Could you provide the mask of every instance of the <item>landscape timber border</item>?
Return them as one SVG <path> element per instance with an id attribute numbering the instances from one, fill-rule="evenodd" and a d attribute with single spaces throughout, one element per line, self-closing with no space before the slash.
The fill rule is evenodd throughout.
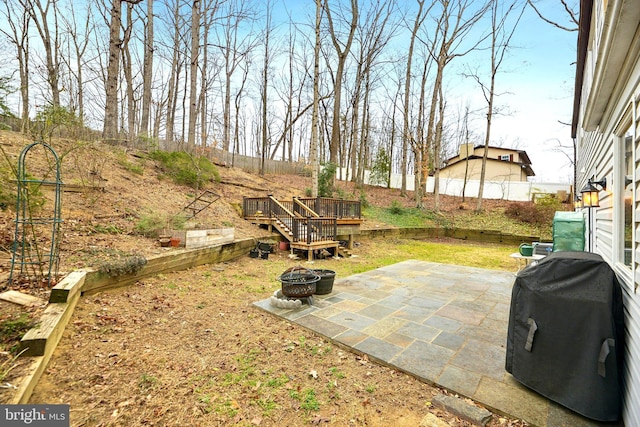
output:
<path id="1" fill-rule="evenodd" d="M 81 296 L 93 294 L 106 290 L 127 286 L 141 280 L 158 274 L 185 270 L 196 266 L 228 261 L 248 254 L 262 238 L 246 238 L 219 245 L 188 250 L 179 250 L 149 258 L 146 263 L 138 272 L 112 277 L 93 269 L 82 269 L 71 272 L 52 288 L 48 304 L 37 327 L 27 331 L 21 342 L 21 349 L 25 350 L 21 357 L 30 359 L 24 367 L 24 373 L 18 380 L 19 384 L 8 404 L 27 404 L 34 390 L 61 338 L 66 327 Z M 512 235 L 493 231 L 435 228 L 388 228 L 384 229 L 361 230 L 360 236 L 371 239 L 394 237 L 411 239 L 450 238 L 480 242 L 480 243 L 519 244 L 525 242 L 540 241 L 539 237 Z M 272 238 L 280 238 L 275 233 Z"/>

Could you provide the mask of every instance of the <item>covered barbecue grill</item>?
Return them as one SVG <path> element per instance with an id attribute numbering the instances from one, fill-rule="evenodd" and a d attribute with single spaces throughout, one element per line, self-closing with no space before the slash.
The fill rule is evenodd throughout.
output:
<path id="1" fill-rule="evenodd" d="M 509 321 L 506 361 L 506 368 L 519 382 L 552 400 L 584 416 L 600 421 L 617 421 L 621 415 L 622 397 L 621 381 L 624 346 L 623 306 L 621 289 L 613 270 L 599 255 L 586 252 L 556 252 L 518 274 L 513 287 Z"/>

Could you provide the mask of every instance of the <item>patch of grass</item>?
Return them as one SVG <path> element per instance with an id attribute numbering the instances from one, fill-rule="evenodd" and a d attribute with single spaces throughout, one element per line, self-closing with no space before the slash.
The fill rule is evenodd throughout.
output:
<path id="1" fill-rule="evenodd" d="M 336 367 L 330 367 L 329 370 L 333 376 L 339 379 L 341 379 L 345 378 L 345 374 Z"/>
<path id="2" fill-rule="evenodd" d="M 256 404 L 262 409 L 263 413 L 265 416 L 269 416 L 273 414 L 273 413 L 278 407 L 277 403 L 272 399 L 270 398 L 261 398 L 256 400 Z"/>
<path id="3" fill-rule="evenodd" d="M 203 412 L 208 413 L 212 412 L 214 408 L 212 404 L 212 400 L 210 395 L 208 394 L 201 394 L 203 395 L 199 395 L 197 401 L 201 404 Z"/>
<path id="4" fill-rule="evenodd" d="M 320 406 L 316 396 L 315 390 L 311 389 L 306 389 L 301 392 L 294 390 L 290 390 L 289 395 L 292 398 L 300 402 L 300 408 L 308 412 L 311 411 L 318 411 L 320 408 Z"/>
<path id="5" fill-rule="evenodd" d="M 93 232 L 101 234 L 122 234 L 124 231 L 119 228 L 115 225 L 111 224 L 105 226 L 100 224 L 96 224 L 93 228 Z"/>
<path id="6" fill-rule="evenodd" d="M 273 388 L 279 388 L 283 386 L 289 382 L 290 380 L 288 376 L 284 374 L 283 374 L 278 377 L 269 379 L 266 383 L 266 386 Z"/>
<path id="7" fill-rule="evenodd" d="M 437 225 L 444 226 L 446 222 L 444 217 L 438 215 L 431 211 L 414 208 L 407 208 L 403 207 L 395 200 L 389 208 L 382 208 L 371 206 L 363 208 L 363 213 L 366 218 L 370 218 L 393 226 L 402 228 L 417 227 L 432 227 Z"/>
<path id="8" fill-rule="evenodd" d="M 513 235 L 539 237 L 542 241 L 552 239 L 552 215 L 548 215 L 550 211 L 555 212 L 556 206 L 552 205 L 536 206 L 531 203 L 526 213 L 522 210 L 521 204 L 515 203 L 506 208 L 516 212 L 507 213 L 504 209 L 495 209 L 491 211 L 477 212 L 473 210 L 462 210 L 453 215 L 440 214 L 435 211 L 404 207 L 395 200 L 389 207 L 385 208 L 371 206 L 363 208 L 363 216 L 368 219 L 388 224 L 392 226 L 401 228 L 422 227 L 432 227 L 495 231 Z M 518 215 L 525 215 L 529 218 L 539 218 L 540 220 L 523 221 L 518 219 Z"/>
<path id="9" fill-rule="evenodd" d="M 216 166 L 205 157 L 201 156 L 193 156 L 183 151 L 177 152 L 168 152 L 157 150 L 150 153 L 150 157 L 154 160 L 159 161 L 165 174 L 171 177 L 174 182 L 181 185 L 186 185 L 196 189 L 202 187 L 205 183 L 213 181 L 220 182 L 220 176 Z"/>
<path id="10" fill-rule="evenodd" d="M 230 418 L 235 417 L 239 411 L 239 407 L 236 401 L 228 400 L 223 403 L 215 408 L 216 412 L 219 413 L 224 414 Z"/>
<path id="11" fill-rule="evenodd" d="M 368 385 L 365 387 L 365 391 L 369 393 L 374 393 L 377 388 L 375 385 Z"/>
<path id="12" fill-rule="evenodd" d="M 158 379 L 154 376 L 143 373 L 140 378 L 138 382 L 138 385 L 141 390 L 144 391 L 148 390 L 154 386 L 158 381 Z"/>
<path id="13" fill-rule="evenodd" d="M 7 378 L 9 373 L 14 369 L 17 364 L 17 360 L 23 352 L 27 351 L 26 347 L 23 351 L 17 354 L 13 355 L 12 356 L 10 352 L 6 352 L 7 359 L 0 363 L 0 384 Z M 0 357 L 2 357 L 6 354 L 4 352 L 0 352 Z"/>
<path id="14" fill-rule="evenodd" d="M 0 317 L 0 343 L 7 344 L 15 343 L 20 340 L 25 333 L 35 325 L 27 313 L 21 313 L 18 315 L 11 315 L 3 319 Z M 14 352 L 17 348 L 17 344 L 10 349 Z"/>
<path id="15" fill-rule="evenodd" d="M 120 159 L 119 158 L 118 163 L 121 167 L 129 172 L 133 173 L 137 175 L 144 175 L 144 167 L 143 165 L 134 163 L 129 161 L 125 158 L 126 159 Z"/>

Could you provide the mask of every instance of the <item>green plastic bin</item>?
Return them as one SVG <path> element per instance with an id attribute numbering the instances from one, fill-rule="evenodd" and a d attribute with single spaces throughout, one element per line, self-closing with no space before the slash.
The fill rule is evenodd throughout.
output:
<path id="1" fill-rule="evenodd" d="M 568 251 L 584 251 L 585 243 L 585 222 L 583 213 L 579 212 L 557 211 L 554 216 L 552 233 L 553 235 L 553 252 Z"/>

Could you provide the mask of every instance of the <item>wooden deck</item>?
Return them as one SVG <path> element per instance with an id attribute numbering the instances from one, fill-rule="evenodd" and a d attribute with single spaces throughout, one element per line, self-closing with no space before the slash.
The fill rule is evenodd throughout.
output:
<path id="1" fill-rule="evenodd" d="M 314 252 L 322 250 L 328 250 L 336 257 L 340 252 L 340 237 L 346 237 L 348 250 L 352 248 L 353 236 L 359 233 L 362 221 L 360 202 L 339 199 L 321 198 L 295 198 L 290 201 L 278 201 L 272 196 L 256 198 L 243 198 L 243 214 L 245 219 L 255 224 L 267 227 L 271 231 L 276 231 L 288 241 L 292 250 L 298 250 L 307 251 L 308 259 L 312 261 Z"/>

